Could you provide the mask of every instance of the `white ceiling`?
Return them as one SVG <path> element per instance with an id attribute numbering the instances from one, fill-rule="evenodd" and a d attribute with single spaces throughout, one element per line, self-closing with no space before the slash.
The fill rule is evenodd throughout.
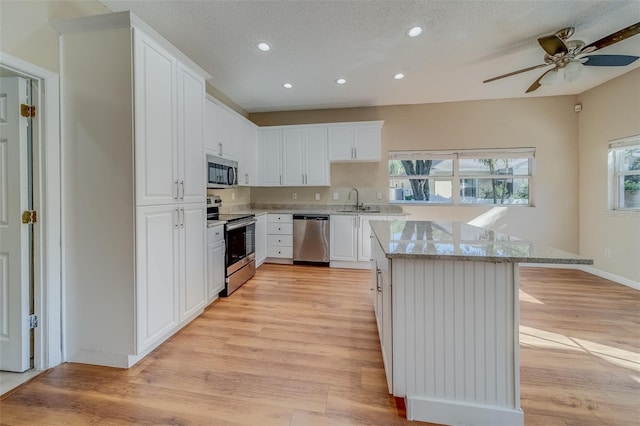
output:
<path id="1" fill-rule="evenodd" d="M 455 101 L 578 94 L 639 67 L 640 59 L 627 67 L 587 67 L 578 81 L 543 87 L 528 95 L 524 91 L 547 69 L 539 69 L 486 84 L 481 83 L 485 79 L 542 63 L 544 54 L 536 39 L 568 26 L 576 27 L 573 39 L 580 39 L 588 44 L 623 28 L 640 21 L 640 0 L 475 1 L 439 0 L 354 0 L 334 1 L 312 0 L 272 1 L 202 1 L 99 0 L 112 11 L 131 10 L 214 77 L 208 82 L 248 112 L 447 102 Z M 640 56 L 640 34 L 596 52 Z M 414 25 L 421 25 L 426 30 L 418 38 L 409 38 L 405 32 Z M 267 41 L 273 47 L 269 53 L 259 52 L 255 46 L 258 41 Z M 402 80 L 393 80 L 393 75 L 400 71 L 407 76 Z M 334 82 L 339 77 L 347 78 L 347 84 L 340 86 Z M 294 89 L 283 89 L 283 82 L 292 82 Z"/>

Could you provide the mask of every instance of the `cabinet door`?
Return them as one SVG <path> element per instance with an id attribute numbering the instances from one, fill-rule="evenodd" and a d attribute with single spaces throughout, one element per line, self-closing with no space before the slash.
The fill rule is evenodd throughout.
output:
<path id="1" fill-rule="evenodd" d="M 380 161 L 380 126 L 377 124 L 370 124 L 368 125 L 357 125 L 353 127 L 354 135 L 354 156 L 357 161 Z"/>
<path id="2" fill-rule="evenodd" d="M 186 319 L 204 306 L 206 294 L 206 270 L 205 257 L 207 248 L 206 210 L 205 204 L 183 204 L 180 208 L 180 217 L 179 228 L 181 237 L 180 242 L 180 310 L 181 320 Z"/>
<path id="3" fill-rule="evenodd" d="M 353 215 L 331 215 L 330 222 L 330 260 L 343 261 L 357 261 L 357 234 L 356 230 L 357 216 Z"/>
<path id="4" fill-rule="evenodd" d="M 220 152 L 221 157 L 237 160 L 238 148 L 239 140 L 241 136 L 241 120 L 239 116 L 221 107 L 221 116 L 222 138 L 222 144 Z"/>
<path id="5" fill-rule="evenodd" d="M 256 227 L 255 226 L 256 237 L 256 246 L 255 250 L 256 254 L 256 266 L 260 266 L 265 260 L 267 256 L 267 215 L 257 216 Z"/>
<path id="6" fill-rule="evenodd" d="M 179 208 L 175 206 L 153 206 L 138 208 L 137 216 L 136 247 L 137 281 L 136 280 L 137 345 L 138 354 L 143 351 L 179 324 L 178 302 L 178 289 L 177 285 L 179 269 L 178 253 L 179 245 Z"/>
<path id="7" fill-rule="evenodd" d="M 282 184 L 285 186 L 299 186 L 304 185 L 304 176 L 303 163 L 305 136 L 304 130 L 296 128 L 297 129 L 285 129 L 282 133 L 282 170 Z"/>
<path id="8" fill-rule="evenodd" d="M 350 126 L 344 125 L 342 126 L 328 127 L 328 133 L 329 153 L 331 161 L 351 161 L 353 158 L 353 128 Z"/>
<path id="9" fill-rule="evenodd" d="M 306 164 L 305 179 L 305 185 L 312 186 L 330 186 L 330 166 L 328 156 L 327 129 L 323 127 L 315 127 L 306 129 L 306 150 L 304 159 Z"/>
<path id="10" fill-rule="evenodd" d="M 225 267 L 224 263 L 225 249 L 224 241 L 213 243 L 208 245 L 208 286 L 207 295 L 209 301 L 215 299 L 225 286 Z"/>
<path id="11" fill-rule="evenodd" d="M 206 187 L 205 182 L 205 159 L 203 142 L 204 120 L 204 100 L 205 92 L 204 81 L 197 75 L 181 64 L 178 64 L 178 147 L 179 169 L 179 200 L 185 202 L 193 202 L 200 203 L 205 202 Z"/>
<path id="12" fill-rule="evenodd" d="M 278 129 L 260 130 L 260 144 L 259 149 L 261 156 L 261 174 L 262 178 L 260 184 L 266 186 L 280 186 L 282 182 L 282 130 Z"/>
<path id="13" fill-rule="evenodd" d="M 177 202 L 178 192 L 178 174 L 176 108 L 176 60 L 158 44 L 139 31 L 134 31 L 134 78 L 135 95 L 134 100 L 135 122 L 136 191 L 137 205 L 166 204 Z"/>
<path id="14" fill-rule="evenodd" d="M 387 216 L 367 215 L 359 215 L 358 240 L 358 261 L 367 262 L 372 259 L 371 246 L 371 227 L 369 222 L 373 220 L 388 220 Z"/>
<path id="15" fill-rule="evenodd" d="M 257 178 L 256 174 L 257 168 L 257 137 L 258 133 L 257 126 L 247 120 L 243 124 L 242 153 L 238 159 L 238 179 L 239 185 L 253 186 L 257 183 Z"/>
<path id="16" fill-rule="evenodd" d="M 212 155 L 219 156 L 220 145 L 222 141 L 221 114 L 221 108 L 214 102 L 211 99 L 205 98 L 205 111 L 204 140 L 205 150 L 207 154 Z"/>

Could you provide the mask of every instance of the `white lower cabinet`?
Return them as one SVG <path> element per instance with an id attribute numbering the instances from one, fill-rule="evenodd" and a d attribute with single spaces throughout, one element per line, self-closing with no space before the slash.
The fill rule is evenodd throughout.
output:
<path id="1" fill-rule="evenodd" d="M 354 215 L 330 215 L 330 261 L 340 261 L 357 262 L 357 230 L 358 216 Z"/>
<path id="2" fill-rule="evenodd" d="M 207 239 L 208 243 L 207 254 L 207 300 L 210 302 L 216 299 L 225 286 L 225 252 L 224 229 L 224 225 L 207 228 Z"/>
<path id="3" fill-rule="evenodd" d="M 138 207 L 136 240 L 137 274 L 136 296 L 137 304 L 137 352 L 141 353 L 165 337 L 184 321 L 188 320 L 205 305 L 205 268 L 204 255 L 206 248 L 205 231 L 206 215 L 205 204 L 195 204 Z"/>
<path id="4" fill-rule="evenodd" d="M 293 260 L 293 218 L 292 214 L 267 214 L 267 256 L 269 262 L 291 263 Z"/>
<path id="5" fill-rule="evenodd" d="M 371 264 L 372 272 L 372 287 L 374 308 L 382 351 L 384 365 L 389 392 L 392 393 L 393 373 L 392 321 L 391 284 L 391 278 L 390 263 L 376 239 L 373 239 L 372 249 L 372 260 Z"/>
<path id="6" fill-rule="evenodd" d="M 256 215 L 256 224 L 255 228 L 256 234 L 255 245 L 256 263 L 256 267 L 258 267 L 264 263 L 267 257 L 268 238 L 267 229 L 267 214 L 261 215 Z"/>

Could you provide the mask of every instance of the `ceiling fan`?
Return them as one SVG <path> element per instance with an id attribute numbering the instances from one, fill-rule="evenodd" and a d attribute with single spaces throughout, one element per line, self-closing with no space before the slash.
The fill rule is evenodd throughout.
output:
<path id="1" fill-rule="evenodd" d="M 582 71 L 583 66 L 626 66 L 640 58 L 636 56 L 624 55 L 589 55 L 589 54 L 640 33 L 640 22 L 638 22 L 587 45 L 582 40 L 567 40 L 574 34 L 574 28 L 570 27 L 559 30 L 554 34 L 538 38 L 538 42 L 545 52 L 544 63 L 488 79 L 482 82 L 486 83 L 539 68 L 554 66 L 539 77 L 525 92 L 529 93 L 534 91 L 544 84 L 551 84 L 559 78 L 559 74 L 563 73 L 565 81 L 574 81 Z"/>

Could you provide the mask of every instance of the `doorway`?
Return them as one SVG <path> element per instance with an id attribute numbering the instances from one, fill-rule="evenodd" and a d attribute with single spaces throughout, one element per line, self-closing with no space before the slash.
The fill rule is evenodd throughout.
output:
<path id="1" fill-rule="evenodd" d="M 0 52 L 0 370 L 8 370 L 12 373 L 0 372 L 0 395 L 36 374 L 62 362 L 61 247 L 59 99 L 59 75 L 7 54 Z"/>

